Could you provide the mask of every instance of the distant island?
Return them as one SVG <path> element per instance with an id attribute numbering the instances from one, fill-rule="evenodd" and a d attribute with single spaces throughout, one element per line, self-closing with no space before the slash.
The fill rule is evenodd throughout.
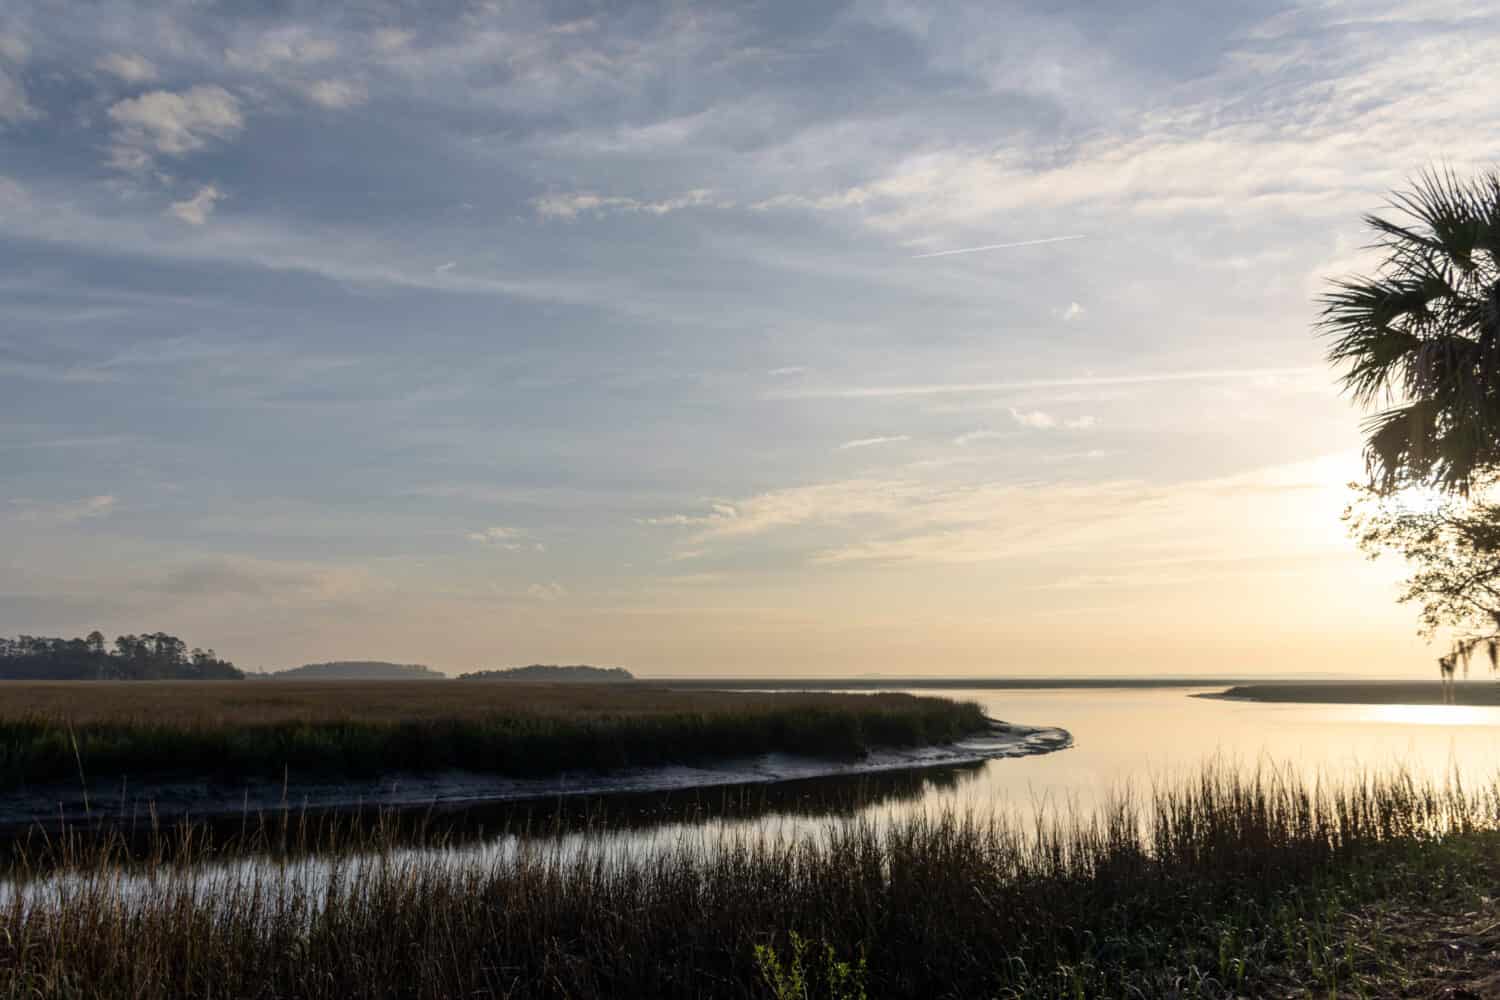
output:
<path id="1" fill-rule="evenodd" d="M 312 663 L 280 671 L 250 675 L 261 679 L 292 680 L 446 680 L 446 675 L 429 667 L 419 664 L 403 664 L 381 661 L 332 661 L 320 663 Z"/>
<path id="2" fill-rule="evenodd" d="M 1349 680 L 1336 682 L 1315 682 L 1239 685 L 1217 693 L 1198 695 L 1213 699 L 1275 703 L 1389 705 L 1462 705 L 1477 706 L 1500 705 L 1500 686 L 1490 681 L 1460 681 Z"/>
<path id="3" fill-rule="evenodd" d="M 548 665 L 534 664 L 515 668 L 479 671 L 459 675 L 459 680 L 514 681 L 557 683 L 621 683 L 635 681 L 634 675 L 622 668 L 603 668 L 585 665 Z"/>

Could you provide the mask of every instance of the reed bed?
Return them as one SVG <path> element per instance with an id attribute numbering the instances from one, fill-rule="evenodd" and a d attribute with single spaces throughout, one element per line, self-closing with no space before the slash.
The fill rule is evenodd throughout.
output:
<path id="1" fill-rule="evenodd" d="M 1410 953 L 1356 922 L 1373 907 L 1445 901 L 1481 907 L 1494 881 L 1500 786 L 1431 785 L 1397 773 L 1319 787 L 1281 771 L 1236 772 L 1210 767 L 1193 781 L 1118 795 L 1096 813 L 1046 816 L 1026 825 L 1004 815 L 918 814 L 886 824 L 863 818 L 830 821 L 810 834 L 785 836 L 772 827 L 682 839 L 652 852 L 630 851 L 617 839 L 518 838 L 479 859 L 392 850 L 364 839 L 311 867 L 295 852 L 239 858 L 203 857 L 188 842 L 139 866 L 105 846 L 82 851 L 63 872 L 19 869 L 0 903 L 0 996 L 403 997 L 942 997 L 1395 996 L 1417 979 Z"/>
<path id="2" fill-rule="evenodd" d="M 836 758 L 855 758 L 874 748 L 922 746 L 948 742 L 984 729 L 988 724 L 978 704 L 900 694 L 856 695 L 797 693 L 680 692 L 647 686 L 438 681 L 377 683 L 339 682 L 7 684 L 0 716 L 0 789 L 68 780 L 126 777 L 135 780 L 189 774 L 226 780 L 363 778 L 390 772 L 428 772 L 458 769 L 516 777 L 541 777 L 569 770 L 702 762 L 775 751 Z"/>

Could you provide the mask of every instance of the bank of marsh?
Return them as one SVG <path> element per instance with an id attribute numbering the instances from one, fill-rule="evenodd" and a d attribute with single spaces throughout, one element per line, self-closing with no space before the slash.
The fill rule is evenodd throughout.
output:
<path id="1" fill-rule="evenodd" d="M 647 685 L 561 685 L 441 681 L 437 682 L 248 682 L 6 683 L 0 715 L 0 787 L 119 776 L 137 779 L 194 772 L 221 779 L 362 777 L 390 772 L 429 772 L 455 769 L 519 777 L 543 776 L 569 770 L 712 761 L 775 752 L 848 759 L 880 747 L 900 748 L 945 743 L 985 729 L 989 724 L 976 704 L 900 694 L 683 692 Z"/>

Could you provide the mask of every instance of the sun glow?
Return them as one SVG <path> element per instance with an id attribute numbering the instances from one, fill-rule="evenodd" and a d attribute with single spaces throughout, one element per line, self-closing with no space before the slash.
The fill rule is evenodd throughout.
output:
<path id="1" fill-rule="evenodd" d="M 1500 708 L 1491 706 L 1428 705 L 1395 704 L 1367 706 L 1361 714 L 1369 721 L 1375 722 L 1414 725 L 1449 726 L 1500 726 Z"/>
<path id="2" fill-rule="evenodd" d="M 1392 498 L 1392 503 L 1403 513 L 1425 515 L 1437 513 L 1452 497 L 1433 487 L 1411 487 L 1401 491 Z"/>

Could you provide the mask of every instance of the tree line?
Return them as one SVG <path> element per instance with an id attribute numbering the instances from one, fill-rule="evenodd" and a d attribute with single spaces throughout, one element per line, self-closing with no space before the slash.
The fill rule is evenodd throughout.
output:
<path id="1" fill-rule="evenodd" d="M 164 632 L 120 635 L 108 646 L 104 634 L 96 630 L 81 638 L 62 638 L 21 635 L 13 638 L 0 637 L 0 679 L 22 680 L 239 680 L 245 675 L 231 663 L 219 657 L 213 649 L 189 648 L 182 639 Z"/>

